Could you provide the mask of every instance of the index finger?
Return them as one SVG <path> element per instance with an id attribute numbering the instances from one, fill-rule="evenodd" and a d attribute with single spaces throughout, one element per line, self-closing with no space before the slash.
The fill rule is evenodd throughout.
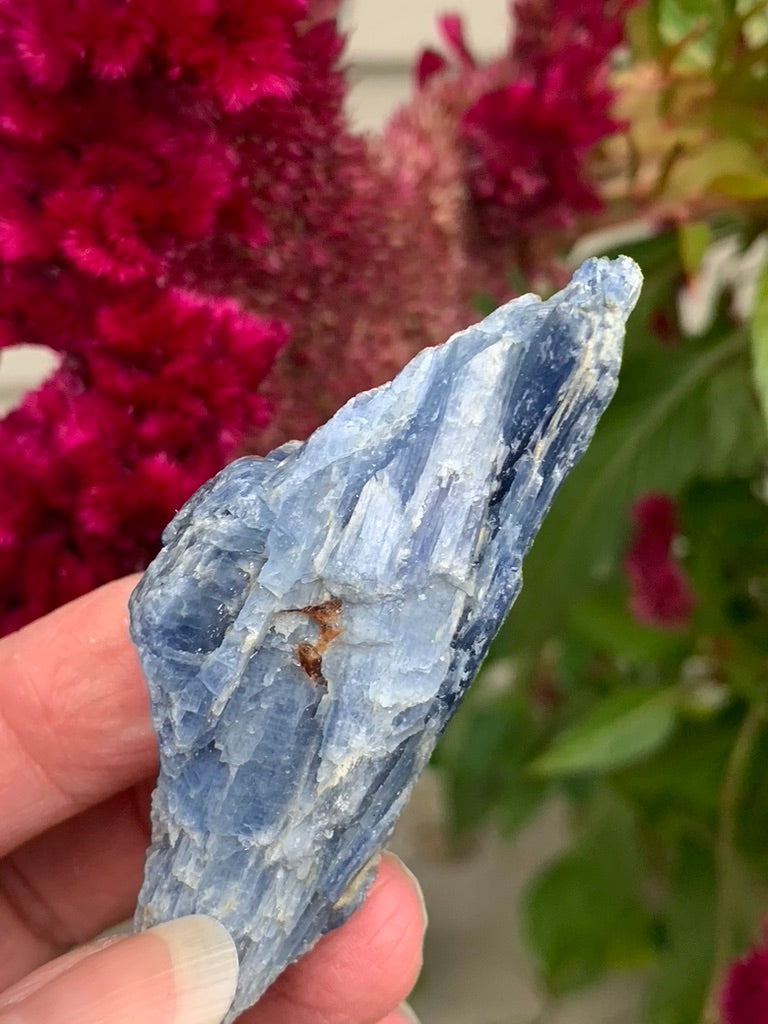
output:
<path id="1" fill-rule="evenodd" d="M 141 780 L 157 768 L 156 740 L 150 721 L 146 689 L 127 629 L 127 600 L 139 577 L 128 577 L 105 586 L 61 608 L 0 642 L 0 857 L 34 835 Z"/>

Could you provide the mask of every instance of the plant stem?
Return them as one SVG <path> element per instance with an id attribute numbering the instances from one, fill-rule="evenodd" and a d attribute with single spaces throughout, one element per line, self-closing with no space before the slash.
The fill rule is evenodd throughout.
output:
<path id="1" fill-rule="evenodd" d="M 714 955 L 711 976 L 701 1024 L 717 1024 L 719 1017 L 719 993 L 725 971 L 733 954 L 732 941 L 733 925 L 738 894 L 738 858 L 735 846 L 735 834 L 744 778 L 765 713 L 765 707 L 760 703 L 750 707 L 742 722 L 730 754 L 720 794 L 719 821 L 715 855 L 717 890 Z"/>

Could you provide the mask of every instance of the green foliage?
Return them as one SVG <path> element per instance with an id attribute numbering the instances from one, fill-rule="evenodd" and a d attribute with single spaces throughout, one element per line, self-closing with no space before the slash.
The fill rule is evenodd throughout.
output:
<path id="1" fill-rule="evenodd" d="M 679 634 L 650 627 L 637 621 L 626 608 L 624 588 L 603 585 L 572 606 L 569 612 L 569 635 L 582 641 L 590 649 L 605 650 L 623 662 L 634 665 L 654 662 L 676 664 L 684 652 L 686 641 Z"/>
<path id="2" fill-rule="evenodd" d="M 538 775 L 547 776 L 567 775 L 588 772 L 607 772 L 646 758 L 664 744 L 669 738 L 675 726 L 677 696 L 673 689 L 660 687 L 646 688 L 619 690 L 597 704 L 588 714 L 557 737 L 551 745 L 531 763 L 531 770 Z"/>
<path id="3" fill-rule="evenodd" d="M 768 682 L 765 677 L 765 660 L 768 656 L 768 631 L 765 626 L 768 609 L 768 517 L 763 499 L 748 481 L 724 480 L 719 482 L 701 481 L 689 489 L 681 503 L 681 510 L 690 544 L 687 568 L 698 597 L 696 621 L 704 636 L 717 638 L 726 648 L 718 662 L 722 681 L 731 691 L 749 701 L 763 701 L 768 695 Z"/>
<path id="4" fill-rule="evenodd" d="M 659 28 L 662 38 L 667 42 L 676 44 L 687 38 L 691 40 L 691 45 L 687 49 L 688 59 L 708 63 L 713 59 L 718 39 L 723 27 L 726 11 L 724 4 L 718 0 L 659 0 Z"/>
<path id="5" fill-rule="evenodd" d="M 472 829 L 486 817 L 492 815 L 504 834 L 513 835 L 540 805 L 547 791 L 545 782 L 526 776 L 525 766 L 533 750 L 537 748 L 542 730 L 526 700 L 516 690 L 492 700 L 474 691 L 466 713 L 457 718 L 438 750 L 435 761 L 442 769 L 449 799 L 452 831 L 459 835 Z"/>
<path id="6" fill-rule="evenodd" d="M 712 240 L 712 233 L 708 222 L 693 222 L 679 225 L 677 230 L 680 263 L 687 277 L 693 277 L 699 269 L 702 259 Z"/>
<path id="7" fill-rule="evenodd" d="M 717 819 L 719 791 L 737 729 L 731 716 L 721 716 L 713 720 L 685 720 L 680 724 L 674 742 L 667 745 L 654 756 L 618 774 L 613 780 L 616 787 L 635 807 L 645 826 L 659 842 L 675 838 L 683 827 L 710 836 L 714 834 Z"/>
<path id="8" fill-rule="evenodd" d="M 715 913 L 713 895 L 716 890 L 716 876 L 711 852 L 706 845 L 684 838 L 675 852 L 671 886 L 666 909 L 665 931 L 656 976 L 649 990 L 645 1016 L 646 1024 L 690 1024 L 700 1019 L 706 997 L 714 952 Z"/>
<path id="9" fill-rule="evenodd" d="M 768 761 L 768 726 L 764 725 L 760 731 L 747 767 L 743 784 L 743 794 L 736 825 L 735 842 L 739 852 L 758 877 L 768 880 L 768 844 L 765 839 L 768 835 L 768 787 L 765 781 L 765 772 Z"/>
<path id="10" fill-rule="evenodd" d="M 604 226 L 642 221 L 657 228 L 642 240 L 618 248 L 640 262 L 646 281 L 628 329 L 620 385 L 585 457 L 563 486 L 524 566 L 524 588 L 491 653 L 487 679 L 505 665 L 504 687 L 480 686 L 447 734 L 439 755 L 457 832 L 470 830 L 489 818 L 512 835 L 547 798 L 567 802 L 573 822 L 571 844 L 528 885 L 521 909 L 523 933 L 545 986 L 556 996 L 616 968 L 642 964 L 649 978 L 643 1024 L 716 1024 L 718 987 L 730 960 L 759 936 L 759 920 L 768 916 L 768 267 L 731 274 L 711 288 L 714 308 L 707 329 L 692 337 L 680 325 L 680 296 L 704 292 L 710 248 L 727 239 L 738 253 L 768 233 L 768 0 L 653 0 L 633 7 L 626 22 L 630 54 L 617 62 L 618 115 L 627 125 L 620 145 L 602 152 L 597 174 L 608 181 Z M 639 621 L 632 615 L 625 564 L 633 541 L 632 505 L 651 491 L 673 498 L 680 532 L 668 557 L 696 599 L 684 622 Z M 752 309 L 736 315 L 733 284 L 755 276 Z M 524 266 L 512 274 L 517 292 L 540 287 L 540 275 L 526 283 Z M 560 235 L 536 240 L 538 254 L 566 244 Z M 650 574 L 647 587 L 668 586 Z"/>
<path id="11" fill-rule="evenodd" d="M 768 425 L 768 266 L 763 269 L 757 281 L 755 298 L 750 325 L 750 335 L 754 384 L 759 400 L 764 419 Z"/>
<path id="12" fill-rule="evenodd" d="M 650 918 L 638 897 L 642 876 L 642 860 L 632 815 L 626 805 L 605 793 L 598 793 L 591 802 L 572 848 L 561 858 L 546 868 L 524 895 L 523 924 L 528 942 L 538 959 L 549 988 L 556 993 L 561 993 L 592 980 L 607 968 L 634 965 L 648 961 L 652 953 L 652 934 Z"/>
<path id="13" fill-rule="evenodd" d="M 709 184 L 709 188 L 713 191 L 738 200 L 752 200 L 768 198 L 768 175 L 732 172 L 719 175 L 713 178 Z"/>

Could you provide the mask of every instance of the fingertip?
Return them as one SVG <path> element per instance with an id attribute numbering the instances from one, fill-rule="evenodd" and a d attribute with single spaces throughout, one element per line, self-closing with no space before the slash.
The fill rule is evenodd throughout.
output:
<path id="1" fill-rule="evenodd" d="M 219 1024 L 234 1000 L 239 970 L 239 961 L 234 941 L 223 925 L 212 917 L 195 915 L 170 921 L 155 927 L 145 934 L 160 939 L 166 944 L 171 960 L 175 997 L 175 1011 L 172 1024 Z"/>
<path id="2" fill-rule="evenodd" d="M 10 992 L 5 1003 L 6 1013 L 0 1008 L 0 1024 L 116 1024 L 220 1024 L 234 997 L 238 975 L 238 958 L 232 939 L 223 927 L 212 918 L 197 915 L 175 920 L 93 951 L 85 949 L 60 972 L 49 972 L 40 986 L 28 985 L 24 994 Z"/>
<path id="3" fill-rule="evenodd" d="M 358 927 L 367 931 L 369 955 L 379 957 L 382 964 L 387 965 L 391 984 L 398 976 L 401 980 L 401 987 L 392 991 L 397 997 L 390 1005 L 395 1005 L 406 997 L 414 985 L 422 967 L 424 937 L 428 922 L 425 900 L 418 880 L 401 859 L 391 852 L 385 852 L 381 857 L 376 877 L 366 901 L 350 922 L 360 921 Z"/>
<path id="4" fill-rule="evenodd" d="M 429 916 L 423 891 L 417 877 L 399 856 L 391 851 L 385 851 L 381 858 L 381 870 L 387 871 L 392 870 L 401 874 L 412 890 L 412 896 L 415 900 L 421 915 L 424 932 L 428 928 Z"/>

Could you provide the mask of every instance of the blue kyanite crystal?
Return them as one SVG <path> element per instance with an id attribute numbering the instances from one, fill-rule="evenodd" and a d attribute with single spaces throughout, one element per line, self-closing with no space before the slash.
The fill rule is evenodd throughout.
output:
<path id="1" fill-rule="evenodd" d="M 168 526 L 161 552 L 131 598 L 131 630 L 148 681 L 162 764 L 151 811 L 153 832 L 136 918 L 138 928 L 192 912 L 212 914 L 234 934 L 241 961 L 241 981 L 228 1021 L 254 1002 L 282 969 L 349 916 L 362 899 L 377 857 L 433 748 L 468 686 L 521 585 L 521 562 L 560 483 L 584 450 L 615 388 L 625 321 L 638 296 L 641 274 L 630 258 L 586 261 L 565 289 L 545 302 L 526 294 L 437 348 L 422 351 L 390 384 L 356 397 L 304 443 L 288 443 L 264 458 L 240 458 L 197 492 Z"/>

